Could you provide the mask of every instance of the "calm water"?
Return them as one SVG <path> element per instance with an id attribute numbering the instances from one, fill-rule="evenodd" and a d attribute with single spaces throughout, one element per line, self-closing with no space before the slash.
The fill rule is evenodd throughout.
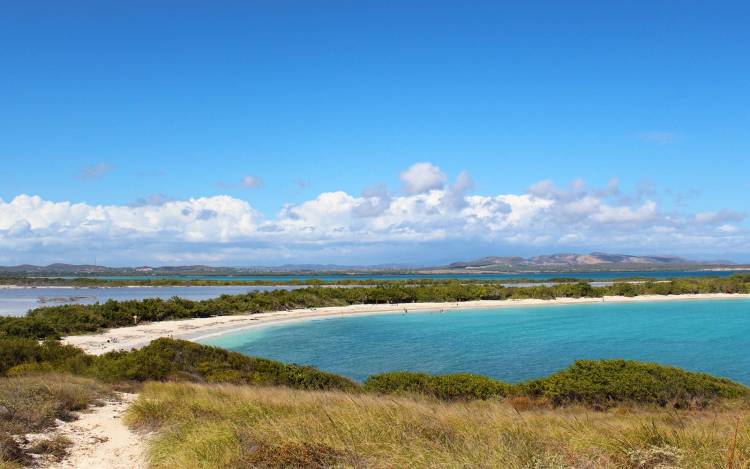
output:
<path id="1" fill-rule="evenodd" d="M 178 275 L 131 276 L 97 276 L 93 278 L 112 280 L 137 280 L 164 279 L 236 281 L 262 281 L 321 280 L 331 281 L 340 280 L 394 280 L 427 279 L 499 280 L 522 279 L 546 280 L 560 277 L 605 280 L 628 277 L 641 277 L 657 279 L 716 276 L 723 277 L 739 273 L 750 273 L 750 271 L 723 271 L 719 272 L 703 271 L 636 271 L 632 272 L 568 272 L 534 273 L 492 274 L 361 274 L 351 275 L 343 274 L 321 275 L 244 275 L 232 276 L 190 275 L 182 276 Z"/>
<path id="2" fill-rule="evenodd" d="M 255 291 L 261 291 L 272 290 L 281 288 L 290 289 L 301 288 L 294 286 L 277 287 L 269 286 L 231 286 L 197 287 L 124 287 L 96 288 L 84 287 L 78 288 L 48 287 L 0 288 L 0 316 L 22 316 L 30 309 L 46 306 L 51 306 L 76 303 L 81 304 L 92 304 L 98 302 L 104 302 L 110 299 L 119 300 L 135 300 L 147 298 L 169 298 L 176 296 L 192 300 L 201 300 L 218 297 L 223 294 L 240 294 Z"/>
<path id="3" fill-rule="evenodd" d="M 525 307 L 440 313 L 417 313 L 333 318 L 264 326 L 208 339 L 202 342 L 235 350 L 245 354 L 310 365 L 361 380 L 374 373 L 398 370 L 424 371 L 433 373 L 474 372 L 510 382 L 515 382 L 543 376 L 566 367 L 576 359 L 622 358 L 656 362 L 728 377 L 750 386 L 750 301 L 744 300 L 693 300 L 662 302 Z"/>
<path id="4" fill-rule="evenodd" d="M 106 288 L 86 287 L 26 287 L 10 288 L 0 287 L 0 316 L 22 316 L 30 309 L 46 306 L 51 306 L 65 304 L 92 304 L 98 302 L 104 302 L 110 299 L 121 301 L 128 300 L 137 300 L 147 298 L 161 298 L 165 299 L 177 296 L 192 300 L 203 300 L 217 297 L 224 294 L 241 294 L 256 291 L 266 291 L 280 289 L 292 289 L 305 288 L 305 286 L 291 285 L 287 286 L 190 286 L 178 287 L 174 286 L 156 287 L 110 287 Z M 506 285 L 517 287 L 540 285 L 554 285 L 553 281 L 541 283 L 515 283 Z M 612 282 L 591 282 L 592 286 L 609 286 Z M 339 286 L 345 288 L 355 286 Z"/>

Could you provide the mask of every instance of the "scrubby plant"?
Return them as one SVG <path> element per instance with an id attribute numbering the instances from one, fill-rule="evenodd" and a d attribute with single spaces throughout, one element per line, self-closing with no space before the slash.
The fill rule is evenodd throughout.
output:
<path id="1" fill-rule="evenodd" d="M 676 407 L 703 407 L 718 399 L 747 397 L 750 390 L 746 387 L 727 379 L 714 377 L 708 374 L 691 372 L 672 367 L 634 361 L 618 360 L 579 360 L 567 369 L 543 378 L 518 385 L 514 391 L 518 394 L 544 398 L 556 405 L 579 403 L 597 406 L 609 406 L 614 403 L 631 402 L 664 406 L 669 405 Z"/>
<path id="2" fill-rule="evenodd" d="M 370 376 L 364 384 L 365 391 L 387 394 L 421 394 L 445 400 L 465 400 L 488 399 L 502 397 L 508 393 L 510 386 L 504 383 L 479 375 L 464 373 L 441 375 L 430 375 L 425 373 L 405 372 L 391 372 Z"/>
<path id="3" fill-rule="evenodd" d="M 0 376 L 4 375 L 8 370 L 21 364 L 29 365 L 32 364 L 45 363 L 49 364 L 64 361 L 70 358 L 83 355 L 83 353 L 80 349 L 62 344 L 58 341 L 54 340 L 46 340 L 41 343 L 37 340 L 19 337 L 0 337 Z"/>
<path id="4" fill-rule="evenodd" d="M 122 380 L 131 380 L 138 381 L 178 379 L 183 380 L 218 382 L 229 382 L 237 384 L 280 385 L 300 389 L 322 390 L 327 389 L 354 390 L 358 388 L 357 384 L 346 378 L 311 367 L 285 363 L 256 357 L 251 357 L 216 347 L 208 346 L 186 341 L 163 338 L 154 341 L 143 349 L 127 352 L 112 352 L 93 359 L 87 373 L 100 379 L 111 382 Z"/>

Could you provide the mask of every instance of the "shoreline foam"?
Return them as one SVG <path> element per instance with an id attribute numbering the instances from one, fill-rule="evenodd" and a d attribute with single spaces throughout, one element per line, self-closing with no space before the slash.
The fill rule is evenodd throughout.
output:
<path id="1" fill-rule="evenodd" d="M 377 314 L 402 313 L 405 307 L 409 312 L 425 312 L 439 310 L 456 311 L 474 309 L 584 304 L 674 301 L 733 299 L 750 299 L 750 294 L 716 294 L 657 295 L 644 295 L 632 297 L 612 296 L 600 298 L 560 298 L 552 300 L 529 299 L 513 300 L 485 300 L 441 303 L 437 302 L 392 304 L 364 304 L 339 307 L 328 307 L 313 309 L 302 309 L 251 314 L 162 321 L 112 329 L 93 334 L 63 337 L 63 342 L 81 348 L 87 353 L 96 355 L 118 350 L 129 350 L 145 346 L 157 338 L 168 337 L 195 341 L 261 325 L 283 322 L 328 318 L 364 314 Z"/>

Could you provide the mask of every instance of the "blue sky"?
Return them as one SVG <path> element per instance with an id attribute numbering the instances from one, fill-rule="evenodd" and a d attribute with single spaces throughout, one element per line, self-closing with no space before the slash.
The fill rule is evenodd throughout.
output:
<path id="1" fill-rule="evenodd" d="M 341 2 L 38 2 L 5 3 L 0 22 L 0 262 L 87 262 L 94 255 L 113 264 L 156 263 L 273 264 L 291 262 L 437 262 L 476 255 L 592 250 L 662 253 L 749 260 L 747 210 L 750 191 L 750 38 L 747 2 Z M 552 180 L 558 189 L 539 192 L 539 181 Z M 509 196 L 526 197 L 525 205 L 510 203 Z M 488 199 L 502 204 L 487 210 Z M 416 182 L 421 191 L 405 189 Z"/>

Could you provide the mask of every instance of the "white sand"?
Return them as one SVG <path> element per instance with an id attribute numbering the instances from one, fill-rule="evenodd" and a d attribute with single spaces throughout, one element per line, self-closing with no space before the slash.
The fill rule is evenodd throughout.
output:
<path id="1" fill-rule="evenodd" d="M 91 335 L 70 336 L 63 339 L 67 343 L 81 348 L 86 352 L 92 354 L 101 354 L 115 350 L 128 350 L 143 347 L 157 338 L 168 337 L 190 340 L 196 340 L 273 322 L 302 320 L 359 314 L 403 313 L 405 308 L 409 311 L 432 311 L 525 306 L 659 301 L 722 299 L 749 299 L 749 294 L 687 294 L 685 295 L 647 295 L 632 297 L 613 296 L 601 298 L 563 298 L 552 300 L 494 300 L 442 303 L 409 303 L 405 304 L 359 305 L 274 312 L 246 315 L 237 315 L 146 323 L 135 326 L 118 328 Z"/>
<path id="2" fill-rule="evenodd" d="M 73 441 L 73 445 L 69 449 L 69 455 L 64 461 L 47 466 L 51 469 L 73 468 L 78 469 L 145 469 L 144 451 L 146 438 L 133 432 L 122 423 L 122 414 L 135 399 L 137 395 L 124 393 L 119 395 L 119 399 L 107 401 L 102 407 L 92 407 L 89 412 L 80 414 L 77 420 L 62 424 L 54 433 L 62 435 Z"/>

